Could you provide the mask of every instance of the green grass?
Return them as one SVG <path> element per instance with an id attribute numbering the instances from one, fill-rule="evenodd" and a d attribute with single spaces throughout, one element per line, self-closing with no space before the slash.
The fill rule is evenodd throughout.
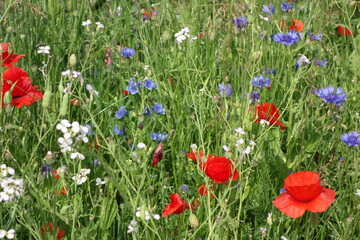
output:
<path id="1" fill-rule="evenodd" d="M 279 239 L 282 235 L 289 239 L 356 239 L 359 234 L 359 210 L 360 198 L 354 194 L 359 187 L 359 147 L 349 147 L 340 141 L 341 134 L 359 130 L 359 54 L 360 40 L 358 36 L 359 18 L 359 2 L 302 0 L 295 4 L 301 11 L 282 12 L 278 1 L 274 1 L 276 12 L 268 22 L 261 20 L 258 15 L 267 16 L 260 9 L 269 1 L 204 1 L 124 1 L 118 4 L 114 1 L 96 1 L 104 3 L 95 8 L 93 1 L 68 0 L 64 1 L 18 1 L 6 0 L 0 2 L 0 43 L 10 43 L 16 54 L 27 54 L 14 65 L 26 71 L 33 82 L 42 92 L 51 91 L 49 107 L 42 107 L 42 101 L 20 108 L 10 106 L 0 109 L 0 162 L 15 169 L 17 178 L 24 179 L 24 194 L 12 203 L 0 202 L 0 230 L 16 229 L 16 239 L 42 239 L 40 228 L 50 222 L 66 232 L 64 239 Z M 317 214 L 307 213 L 301 218 L 293 219 L 286 216 L 273 206 L 272 202 L 278 195 L 289 172 L 318 171 L 325 186 L 336 191 L 336 200 L 325 212 Z M 194 161 L 188 159 L 182 151 L 190 152 L 192 143 L 207 154 L 226 155 L 222 145 L 230 146 L 229 158 L 237 160 L 235 165 L 240 174 L 239 179 L 226 185 L 220 183 L 213 192 L 215 197 L 198 195 L 197 188 L 202 184 L 211 182 Z M 287 130 L 253 123 L 248 94 L 255 89 L 250 82 L 252 78 L 264 73 L 265 67 L 276 68 L 276 75 L 268 75 L 273 83 L 270 89 L 261 89 L 260 103 L 274 103 L 278 108 Z M 85 160 L 74 160 L 60 151 L 58 140 L 62 135 L 55 127 L 63 119 L 93 126 L 94 135 L 89 136 L 89 143 L 79 144 L 78 151 L 85 155 Z M 157 220 L 146 221 L 135 216 L 138 206 L 160 215 L 169 201 L 170 193 L 176 193 L 183 183 L 189 186 L 189 194 L 180 194 L 187 203 L 197 199 L 201 207 Z M 280 32 L 279 19 L 287 20 L 296 19 L 304 21 L 304 39 L 289 47 L 273 42 L 270 35 Z M 311 88 L 322 88 L 331 85 L 340 87 L 348 94 L 345 104 L 339 108 L 328 104 L 311 92 Z M 156 83 L 158 89 L 125 96 L 123 92 L 130 78 L 140 81 L 150 78 Z M 150 139 L 150 132 L 168 132 L 168 139 L 163 142 L 164 156 L 157 167 L 151 167 L 152 158 L 157 142 Z M 254 141 L 257 146 L 243 159 L 234 147 L 239 137 L 233 129 L 241 127 L 249 134 L 244 137 L 245 142 Z M 311 59 L 328 59 L 325 69 L 312 65 L 295 70 L 294 66 L 300 53 Z M 204 38 L 182 43 L 180 49 L 173 35 L 188 26 L 191 35 L 199 36 L 204 31 Z M 68 169 L 57 179 L 42 177 L 41 166 L 47 162 L 53 170 L 66 165 Z M 163 104 L 166 115 L 154 114 L 143 117 L 144 106 L 152 107 L 154 103 Z M 72 178 L 82 168 L 92 169 L 86 182 L 78 186 Z M 246 16 L 249 22 L 245 32 L 240 32 L 231 22 L 231 18 Z M 69 69 L 81 72 L 85 83 L 62 76 L 61 72 Z M 220 97 L 218 87 L 221 82 L 231 84 L 234 93 L 228 97 Z M 126 60 L 117 50 L 117 46 L 135 48 L 135 56 Z M 152 3 L 158 14 L 152 21 L 143 21 L 143 11 L 150 8 Z M 77 98 L 81 106 L 70 105 L 64 98 L 63 89 L 71 82 L 69 100 Z M 336 28 L 340 23 L 356 32 L 350 36 L 339 36 Z M 138 233 L 127 235 L 128 225 L 132 219 L 138 220 Z M 322 41 L 308 41 L 307 30 L 323 34 Z M 199 227 L 191 228 L 187 219 L 192 211 L 198 217 Z M 117 136 L 113 131 L 115 124 L 126 127 L 126 138 Z M 121 106 L 125 106 L 130 115 L 120 120 L 114 114 Z M 89 101 L 90 96 L 85 84 L 89 84 L 100 93 Z M 107 48 L 111 48 L 112 62 L 108 68 L 104 62 Z M 37 53 L 38 46 L 51 46 L 50 55 Z M 106 185 L 95 186 L 95 178 L 109 176 Z M 136 146 L 141 141 L 148 147 L 132 151 L 130 145 Z M 69 61 L 71 54 L 76 54 L 77 64 L 71 67 Z M 68 189 L 66 195 L 53 194 L 64 186 Z M 83 27 L 81 21 L 92 20 L 91 26 Z M 96 30 L 96 21 L 101 22 L 106 28 Z M 118 6 L 122 7 L 121 16 L 114 15 Z M 44 156 L 51 150 L 55 155 L 51 159 Z M 268 213 L 272 213 L 272 225 L 267 222 Z M 92 166 L 95 159 L 101 162 L 97 167 Z M 262 233 L 259 227 L 267 227 L 266 233 Z M 56 239 L 55 233 L 46 239 Z M 260 33 L 268 37 L 260 40 Z M 149 70 L 142 69 L 149 64 Z"/>

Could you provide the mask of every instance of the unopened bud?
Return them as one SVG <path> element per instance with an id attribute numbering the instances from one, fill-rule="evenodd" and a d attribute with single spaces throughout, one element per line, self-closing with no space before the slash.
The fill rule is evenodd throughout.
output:
<path id="1" fill-rule="evenodd" d="M 67 93 L 65 93 L 63 97 L 62 102 L 60 108 L 60 116 L 65 116 L 67 113 L 69 101 L 69 94 Z"/>
<path id="2" fill-rule="evenodd" d="M 47 108 L 50 104 L 51 95 L 52 95 L 51 91 L 50 89 L 46 89 L 43 96 L 42 106 L 43 108 Z"/>
<path id="3" fill-rule="evenodd" d="M 193 214 L 190 214 L 189 219 L 190 226 L 193 228 L 197 228 L 199 226 L 199 222 L 195 214 L 191 213 Z"/>
<path id="4" fill-rule="evenodd" d="M 72 68 L 76 67 L 77 61 L 76 55 L 74 54 L 72 54 L 69 59 L 69 61 L 70 67 L 74 67 Z"/>
<path id="5" fill-rule="evenodd" d="M 7 91 L 4 95 L 4 104 L 8 105 L 9 104 L 12 102 L 12 97 L 11 90 Z"/>

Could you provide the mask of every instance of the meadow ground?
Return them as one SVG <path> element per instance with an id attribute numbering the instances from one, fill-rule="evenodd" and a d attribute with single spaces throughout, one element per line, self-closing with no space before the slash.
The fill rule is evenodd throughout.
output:
<path id="1" fill-rule="evenodd" d="M 0 238 L 9 239 L 280 239 L 356 239 L 360 235 L 359 126 L 360 22 L 359 1 L 336 0 L 260 1 L 251 0 L 125 1 L 88 0 L 2 0 L 0 4 L 1 99 L 0 118 Z"/>

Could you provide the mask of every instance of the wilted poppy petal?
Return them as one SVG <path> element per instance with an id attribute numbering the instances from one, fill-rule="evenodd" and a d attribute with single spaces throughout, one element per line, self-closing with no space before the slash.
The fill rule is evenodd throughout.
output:
<path id="1" fill-rule="evenodd" d="M 335 198 L 336 194 L 334 190 L 330 189 L 324 188 L 322 192 L 313 200 L 309 202 L 305 203 L 304 203 L 306 210 L 308 210 L 312 212 L 323 212 L 327 209 L 328 209 L 331 204 L 335 201 Z"/>
<path id="2" fill-rule="evenodd" d="M 297 218 L 303 216 L 303 213 L 304 215 L 306 209 L 304 207 L 303 203 L 297 201 L 293 198 L 291 196 L 289 193 L 285 192 L 276 198 L 273 202 L 274 206 L 286 215 L 292 218 Z"/>
<path id="3" fill-rule="evenodd" d="M 311 201 L 315 198 L 320 194 L 324 187 L 320 186 L 320 183 L 319 174 L 315 172 L 307 171 L 303 171 L 301 172 L 293 173 L 288 176 L 285 180 L 284 183 L 284 187 L 289 194 L 294 198 L 299 201 L 303 202 L 307 201 Z"/>

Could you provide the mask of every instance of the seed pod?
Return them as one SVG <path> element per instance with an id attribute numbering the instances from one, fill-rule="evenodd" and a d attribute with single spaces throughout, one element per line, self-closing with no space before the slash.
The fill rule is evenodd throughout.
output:
<path id="1" fill-rule="evenodd" d="M 67 93 L 65 93 L 63 97 L 62 102 L 60 108 L 60 116 L 65 116 L 67 113 L 69 101 L 69 94 Z"/>
<path id="2" fill-rule="evenodd" d="M 199 226 L 199 222 L 195 214 L 191 213 L 189 217 L 189 222 L 191 227 L 193 228 L 197 228 Z"/>
<path id="3" fill-rule="evenodd" d="M 42 106 L 43 108 L 47 108 L 50 104 L 51 95 L 52 95 L 51 91 L 50 89 L 46 89 L 43 96 Z"/>
<path id="4" fill-rule="evenodd" d="M 76 55 L 74 54 L 72 54 L 69 59 L 69 61 L 70 67 L 74 67 L 72 68 L 76 67 L 77 61 Z"/>

